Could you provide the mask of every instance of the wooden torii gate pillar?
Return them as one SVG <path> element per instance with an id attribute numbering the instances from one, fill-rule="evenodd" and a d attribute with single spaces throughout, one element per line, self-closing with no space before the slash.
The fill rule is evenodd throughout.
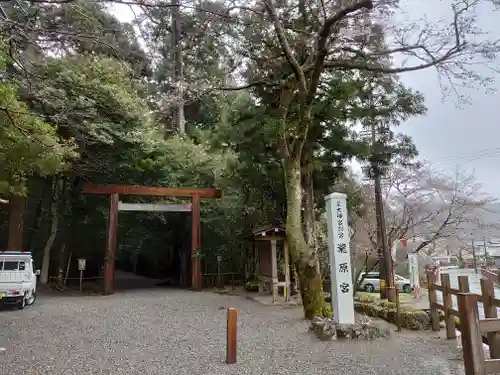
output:
<path id="1" fill-rule="evenodd" d="M 134 208 L 132 204 L 121 203 L 119 200 L 119 195 L 137 195 L 141 196 L 182 197 L 191 198 L 190 210 L 192 217 L 192 245 L 191 250 L 192 272 L 192 280 L 191 285 L 193 289 L 201 289 L 202 285 L 201 263 L 199 251 L 200 245 L 200 204 L 201 198 L 219 198 L 223 195 L 220 189 L 198 188 L 176 188 L 152 187 L 125 185 L 96 185 L 88 184 L 84 186 L 84 194 L 110 195 L 110 205 L 106 241 L 106 251 L 104 265 L 104 295 L 113 294 L 117 240 L 118 214 L 121 205 L 125 211 L 142 211 L 141 207 Z M 149 210 L 158 211 L 169 211 L 166 207 L 158 207 L 159 205 L 149 204 L 149 206 L 158 206 L 157 210 L 153 207 Z M 184 207 L 173 209 L 171 211 L 180 211 L 189 212 L 186 205 Z"/>

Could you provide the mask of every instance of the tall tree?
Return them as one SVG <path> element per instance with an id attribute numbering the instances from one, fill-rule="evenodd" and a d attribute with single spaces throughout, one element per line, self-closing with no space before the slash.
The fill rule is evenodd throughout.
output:
<path id="1" fill-rule="evenodd" d="M 30 112 L 29 107 L 19 98 L 19 88 L 15 81 L 0 78 L 0 121 L 1 125 L 0 138 L 0 194 L 25 194 L 27 179 L 34 175 L 41 175 L 45 176 L 54 174 L 67 168 L 73 153 L 74 143 L 70 140 L 61 140 L 53 126 L 42 118 Z M 0 77 L 7 77 L 7 67 L 13 63 L 13 58 L 8 52 L 7 44 L 0 38 Z"/>
<path id="2" fill-rule="evenodd" d="M 483 192 L 481 187 L 475 180 L 474 176 L 470 174 L 465 174 L 457 170 L 452 174 L 446 174 L 435 171 L 428 165 L 418 165 L 409 167 L 396 167 L 390 169 L 383 187 L 384 193 L 384 203 L 386 211 L 388 239 L 390 244 L 401 238 L 407 238 L 412 251 L 432 253 L 436 252 L 443 253 L 445 249 L 454 244 L 470 242 L 474 233 L 477 237 L 487 236 L 498 229 L 498 224 L 488 222 L 487 218 L 490 204 L 495 200 Z M 367 212 L 364 216 L 359 218 L 359 224 L 358 229 L 368 241 L 364 246 L 376 248 L 376 238 L 374 224 L 374 203 L 371 198 L 371 187 L 365 186 L 365 192 L 366 196 L 365 201 Z"/>
<path id="3" fill-rule="evenodd" d="M 242 87 L 266 91 L 278 98 L 279 102 L 274 108 L 278 121 L 277 126 L 285 175 L 287 196 L 287 235 L 292 259 L 299 271 L 302 295 L 306 318 L 322 314 L 324 306 L 320 277 L 316 270 L 316 253 L 307 243 L 302 230 L 302 177 L 303 157 L 313 120 L 313 110 L 321 84 L 331 71 L 368 71 L 376 73 L 391 74 L 422 69 L 434 66 L 450 78 L 469 79 L 481 79 L 476 75 L 472 74 L 469 61 L 478 57 L 490 59 L 499 51 L 497 45 L 487 42 L 480 44 L 469 44 L 464 41 L 477 31 L 470 27 L 477 2 L 473 1 L 458 1 L 453 8 L 454 22 L 448 27 L 445 34 L 438 34 L 429 26 L 419 35 L 419 39 L 414 41 L 400 29 L 394 41 L 399 46 L 392 46 L 384 37 L 389 11 L 395 11 L 395 5 L 384 1 L 363 0 L 348 2 L 334 2 L 327 5 L 321 2 L 299 2 L 298 6 L 294 3 L 263 0 L 254 10 L 239 6 L 232 19 L 244 30 L 237 43 L 242 46 L 241 55 L 258 64 L 246 74 L 248 83 Z M 405 53 L 424 61 L 413 66 L 402 67 L 391 67 L 390 60 L 395 53 Z M 437 41 L 435 35 L 444 35 L 443 41 Z"/>
<path id="4" fill-rule="evenodd" d="M 304 236 L 302 219 L 304 163 L 311 159 L 309 143 L 314 121 L 316 104 L 324 97 L 322 86 L 336 72 L 369 72 L 384 75 L 435 67 L 446 79 L 483 83 L 488 80 L 478 75 L 472 68 L 478 60 L 492 61 L 499 49 L 496 42 L 482 40 L 481 30 L 475 27 L 476 9 L 481 5 L 475 0 L 452 0 L 452 24 L 440 22 L 426 24 L 419 33 L 415 33 L 415 24 L 399 26 L 392 16 L 399 11 L 398 3 L 381 0 L 336 1 L 325 3 L 321 1 L 277 2 L 273 0 L 261 0 L 252 9 L 240 3 L 212 3 L 195 1 L 181 4 L 185 8 L 191 8 L 191 12 L 182 12 L 183 16 L 196 15 L 194 26 L 203 25 L 197 29 L 207 31 L 206 39 L 212 43 L 212 50 L 219 48 L 225 52 L 224 58 L 207 59 L 207 66 L 216 67 L 215 72 L 223 72 L 222 79 L 189 81 L 187 85 L 197 99 L 210 89 L 220 88 L 221 81 L 227 86 L 231 83 L 245 81 L 244 85 L 237 88 L 248 88 L 256 101 L 267 103 L 266 113 L 274 126 L 281 161 L 285 177 L 287 237 L 290 247 L 292 260 L 299 271 L 306 317 L 323 314 L 324 305 L 320 279 L 316 269 L 317 255 Z M 30 32 L 32 36 L 47 35 L 47 30 L 29 22 L 12 21 L 8 15 L 2 17 L 10 27 L 5 31 Z M 171 2 L 148 3 L 131 1 L 147 12 L 167 12 Z M 409 56 L 416 65 L 396 66 L 391 63 L 396 55 Z M 162 105 L 152 108 L 169 107 L 172 102 L 164 90 Z M 182 50 L 198 52 L 204 50 L 195 45 Z M 235 72 L 226 68 L 233 60 L 238 68 Z M 51 4 L 50 0 L 37 0 L 35 4 Z M 205 53 L 201 56 L 221 56 L 221 53 Z M 171 17 L 159 17 L 160 22 Z M 185 42 L 197 38 L 185 38 Z M 200 23 L 204 16 L 207 22 Z"/>

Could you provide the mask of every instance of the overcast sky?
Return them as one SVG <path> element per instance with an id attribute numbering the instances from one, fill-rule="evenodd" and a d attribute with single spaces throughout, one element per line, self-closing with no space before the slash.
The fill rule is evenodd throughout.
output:
<path id="1" fill-rule="evenodd" d="M 475 173 L 477 180 L 483 185 L 486 192 L 500 198 L 500 127 L 497 127 L 497 117 L 500 104 L 497 93 L 487 94 L 484 88 L 479 87 L 475 90 L 467 90 L 467 94 L 471 97 L 471 104 L 459 107 L 453 97 L 443 99 L 435 70 L 429 70 L 403 74 L 401 78 L 405 84 L 424 93 L 428 110 L 427 115 L 411 119 L 399 129 L 412 137 L 420 153 L 420 158 L 430 161 L 434 167 L 445 172 L 452 172 L 457 165 L 466 171 Z M 448 19 L 452 14 L 450 7 L 452 0 L 401 0 L 401 5 L 410 19 L 418 19 L 424 16 L 431 20 L 442 18 Z M 490 7 L 485 7 L 478 13 L 478 23 L 483 30 L 489 31 L 492 39 L 500 39 L 500 23 L 493 21 L 500 18 L 500 12 L 493 14 Z M 113 13 L 123 21 L 131 21 L 133 16 L 128 7 L 114 6 Z M 495 87 L 500 88 L 500 77 Z"/>
<path id="2" fill-rule="evenodd" d="M 471 99 L 471 104 L 458 108 L 452 97 L 444 100 L 439 88 L 436 72 L 432 70 L 403 74 L 401 79 L 408 85 L 424 93 L 428 111 L 426 116 L 412 119 L 402 126 L 401 130 L 412 137 L 420 153 L 420 157 L 433 162 L 434 166 L 444 171 L 451 171 L 457 165 L 469 171 L 474 171 L 477 179 L 488 193 L 500 198 L 500 132 L 498 112 L 500 105 L 498 94 L 492 93 L 487 94 L 485 89 L 480 87 L 475 90 L 466 90 Z M 408 10 L 414 14 L 425 10 L 429 18 L 434 14 L 452 14 L 449 7 L 450 1 L 428 0 L 406 0 Z M 500 39 L 500 24 L 493 21 L 500 17 L 500 12 L 493 13 L 490 7 L 483 7 L 478 15 L 478 23 L 482 29 L 489 31 L 491 39 Z M 494 87 L 500 89 L 500 76 L 498 82 Z M 484 71 L 488 74 L 492 75 L 490 71 Z"/>

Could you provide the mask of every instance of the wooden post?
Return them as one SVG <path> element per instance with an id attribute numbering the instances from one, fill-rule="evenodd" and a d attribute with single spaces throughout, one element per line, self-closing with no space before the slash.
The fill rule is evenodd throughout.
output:
<path id="1" fill-rule="evenodd" d="M 275 240 L 271 240 L 271 251 L 272 273 L 272 293 L 273 303 L 276 302 L 277 296 L 278 271 L 277 270 L 277 241 Z"/>
<path id="2" fill-rule="evenodd" d="M 429 306 L 431 314 L 431 322 L 433 331 L 440 331 L 440 326 L 438 310 L 436 306 L 437 300 L 436 290 L 434 286 L 434 273 L 430 270 L 427 274 L 428 291 L 429 299 Z"/>
<path id="3" fill-rule="evenodd" d="M 484 364 L 485 361 L 483 348 L 482 337 L 479 328 L 479 318 L 477 306 L 477 299 L 476 295 L 469 293 L 459 293 L 457 295 L 461 333 L 461 337 L 465 370 L 465 375 L 486 375 Z"/>
<path id="4" fill-rule="evenodd" d="M 285 295 L 285 301 L 287 302 L 289 299 L 291 287 L 290 282 L 290 264 L 288 246 L 286 238 L 284 238 L 284 253 L 285 273 L 285 283 L 286 285 L 284 293 Z"/>
<path id="5" fill-rule="evenodd" d="M 226 364 L 232 364 L 236 363 L 237 357 L 237 324 L 238 310 L 235 308 L 227 308 L 227 337 Z"/>
<path id="6" fill-rule="evenodd" d="M 470 291 L 469 280 L 468 276 L 467 276 L 461 275 L 463 276 L 458 276 L 458 280 L 459 290 L 464 293 L 469 293 Z"/>
<path id="7" fill-rule="evenodd" d="M 401 332 L 401 315 L 400 300 L 400 296 L 399 289 L 398 288 L 394 288 L 396 289 L 396 319 L 397 331 L 400 332 Z"/>
<path id="8" fill-rule="evenodd" d="M 200 220 L 200 196 L 197 194 L 192 197 L 192 249 L 191 253 L 192 265 L 192 288 L 196 290 L 201 289 L 201 282 L 202 278 L 201 273 L 201 264 L 199 251 L 200 245 L 200 231 L 201 227 Z"/>
<path id="9" fill-rule="evenodd" d="M 480 279 L 481 287 L 481 293 L 483 297 L 483 302 L 484 314 L 485 318 L 498 318 L 497 310 L 496 306 L 492 302 L 495 297 L 494 290 L 494 282 L 490 279 Z M 496 332 L 491 332 L 487 334 L 490 355 L 492 359 L 500 359 L 500 335 Z"/>
<path id="10" fill-rule="evenodd" d="M 450 292 L 451 285 L 450 280 L 450 275 L 444 272 L 441 276 L 441 284 L 443 288 L 443 306 L 445 315 L 446 333 L 447 339 L 456 339 L 456 334 L 455 319 L 451 312 L 453 306 L 452 303 L 452 296 Z"/>
<path id="11" fill-rule="evenodd" d="M 110 195 L 110 205 L 108 219 L 108 224 L 106 242 L 106 251 L 104 265 L 104 295 L 108 295 L 113 293 L 114 285 L 115 264 L 116 256 L 117 235 L 118 215 L 118 208 L 119 198 L 118 194 L 115 193 Z"/>
<path id="12" fill-rule="evenodd" d="M 79 278 L 80 292 L 83 292 L 83 270 L 80 270 L 79 272 L 80 276 Z"/>
<path id="13" fill-rule="evenodd" d="M 217 258 L 217 272 L 216 283 L 216 287 L 220 289 L 223 289 L 223 281 L 221 275 L 221 256 L 218 255 Z"/>
<path id="14" fill-rule="evenodd" d="M 14 195 L 10 197 L 9 206 L 9 226 L 8 239 L 7 250 L 22 251 L 23 249 L 23 234 L 24 222 L 23 218 L 26 204 L 25 199 L 23 196 Z"/>
<path id="15" fill-rule="evenodd" d="M 253 244 L 255 251 L 256 267 L 256 271 L 258 287 L 258 292 L 259 294 L 263 293 L 263 287 L 260 276 L 260 267 L 259 248 L 259 242 L 256 243 L 255 238 L 253 240 Z"/>

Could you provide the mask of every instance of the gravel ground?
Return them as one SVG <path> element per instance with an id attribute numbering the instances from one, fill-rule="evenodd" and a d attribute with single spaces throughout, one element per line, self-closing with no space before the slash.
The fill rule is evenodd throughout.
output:
<path id="1" fill-rule="evenodd" d="M 300 308 L 283 308 L 264 306 L 240 297 L 158 288 L 117 293 L 111 296 L 68 297 L 40 296 L 35 305 L 22 311 L 0 311 L 0 346 L 6 349 L 0 352 L 0 374 L 19 375 L 73 375 L 100 374 L 119 375 L 152 374 L 221 375 L 228 374 L 241 375 L 350 374 L 420 375 L 463 374 L 455 344 L 436 338 L 436 334 L 395 334 L 391 340 L 379 340 L 371 342 L 320 342 L 309 332 L 307 323 L 302 320 Z M 240 307 L 238 341 L 238 364 L 225 365 L 225 307 Z"/>

